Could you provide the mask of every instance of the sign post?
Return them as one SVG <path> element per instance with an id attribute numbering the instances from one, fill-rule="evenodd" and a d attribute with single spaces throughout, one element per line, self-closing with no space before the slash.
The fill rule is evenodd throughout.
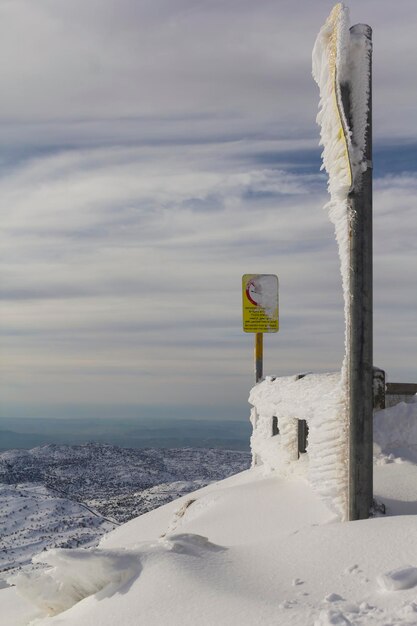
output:
<path id="1" fill-rule="evenodd" d="M 255 371 L 255 383 L 261 382 L 263 375 L 263 333 L 258 331 L 255 335 L 254 353 Z"/>
<path id="2" fill-rule="evenodd" d="M 271 274 L 244 274 L 242 280 L 243 331 L 247 333 L 255 333 L 254 349 L 255 381 L 257 383 L 261 381 L 263 376 L 263 333 L 276 333 L 279 329 L 278 304 L 278 276 Z"/>

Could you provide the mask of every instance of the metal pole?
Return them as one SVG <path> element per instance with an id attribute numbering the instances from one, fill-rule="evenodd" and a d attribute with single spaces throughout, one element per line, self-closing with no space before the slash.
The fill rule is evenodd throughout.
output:
<path id="1" fill-rule="evenodd" d="M 262 381 L 263 375 L 263 333 L 256 333 L 255 336 L 254 354 L 255 370 L 255 382 L 258 383 Z"/>
<path id="2" fill-rule="evenodd" d="M 308 428 L 306 420 L 298 420 L 298 453 L 306 453 L 307 449 Z M 307 375 L 305 373 L 296 375 L 296 380 L 299 380 L 305 377 Z"/>
<path id="3" fill-rule="evenodd" d="M 348 516 L 350 520 L 365 519 L 369 517 L 373 496 L 373 314 L 372 279 L 372 124 L 371 71 L 369 75 L 369 101 L 364 161 L 367 166 L 365 170 L 358 175 L 349 198 L 352 217 L 350 231 L 350 330 L 348 360 L 349 409 L 350 432 L 349 451 L 349 507 Z M 352 36 L 366 37 L 372 46 L 372 29 L 366 25 L 357 25 L 350 28 Z M 371 57 L 368 65 L 371 69 Z"/>

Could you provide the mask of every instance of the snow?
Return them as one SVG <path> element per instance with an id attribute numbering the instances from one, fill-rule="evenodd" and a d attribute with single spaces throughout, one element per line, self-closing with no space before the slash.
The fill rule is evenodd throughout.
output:
<path id="1" fill-rule="evenodd" d="M 34 483 L 18 483 L 11 485 L 0 483 L 0 524 L 1 528 L 0 543 L 0 583 L 5 573 L 29 563 L 34 553 L 53 547 L 91 546 L 98 542 L 99 537 L 113 528 L 113 524 L 100 517 L 84 506 L 59 495 L 42 485 Z"/>
<path id="2" fill-rule="evenodd" d="M 417 586 L 417 567 L 407 566 L 380 575 L 377 580 L 381 589 L 389 591 L 394 591 L 411 588 Z"/>
<path id="3" fill-rule="evenodd" d="M 341 104 L 340 82 L 341 78 L 346 79 L 348 70 L 346 66 L 350 40 L 349 27 L 349 11 L 343 4 L 339 3 L 334 8 L 320 31 L 315 43 L 312 56 L 312 65 L 313 77 L 320 88 L 320 100 L 317 121 L 321 128 L 321 144 L 323 148 L 323 165 L 329 176 L 328 187 L 332 202 L 345 201 L 352 183 L 352 179 L 349 158 L 350 134 L 342 132 L 348 128 Z"/>
<path id="4" fill-rule="evenodd" d="M 348 194 L 352 186 L 352 167 L 349 152 L 351 144 L 351 136 L 344 113 L 341 94 L 341 80 L 346 81 L 349 72 L 347 67 L 350 44 L 349 21 L 349 10 L 340 2 L 334 8 L 320 31 L 315 43 L 312 56 L 313 68 L 313 76 L 319 87 L 320 93 L 319 113 L 316 120 L 321 127 L 321 138 L 323 165 L 329 175 L 328 186 L 330 201 L 326 206 L 331 221 L 334 225 L 339 254 L 344 300 L 345 328 L 345 353 L 341 373 L 340 398 L 338 403 L 338 413 L 332 417 L 339 425 L 339 433 L 344 437 L 343 441 L 339 441 L 340 449 L 339 463 L 346 467 L 348 460 L 347 366 L 348 341 L 350 326 L 349 266 L 349 233 L 350 211 L 348 200 Z M 344 485 L 344 510 L 340 512 L 343 519 L 347 514 L 347 479 Z"/>
<path id="5" fill-rule="evenodd" d="M 292 626 L 343 624 L 354 626 L 375 626 L 417 623 L 417 532 L 417 466 L 414 460 L 417 439 L 410 439 L 412 419 L 417 417 L 417 402 L 378 412 L 375 416 L 375 498 L 387 506 L 387 516 L 341 524 L 309 482 L 309 454 L 304 454 L 291 473 L 279 467 L 265 475 L 264 466 L 258 466 L 222 481 L 210 485 L 130 521 L 103 537 L 98 548 L 54 550 L 40 554 L 35 560 L 45 563 L 46 569 L 15 577 L 9 582 L 18 586 L 0 590 L 1 626 L 88 626 L 92 624 L 134 626 L 186 625 L 252 626 L 256 624 Z M 302 402 L 301 395 L 297 409 L 313 423 L 315 418 Z M 335 375 L 324 382 L 330 388 L 337 383 Z M 393 451 L 401 446 L 401 458 Z"/>
<path id="6" fill-rule="evenodd" d="M 323 145 L 323 166 L 329 174 L 329 190 L 332 202 L 344 204 L 353 181 L 369 166 L 364 160 L 367 125 L 367 114 L 369 98 L 369 80 L 372 45 L 368 37 L 368 28 L 364 25 L 357 25 L 350 30 L 348 7 L 339 2 L 333 9 L 320 31 L 315 43 L 312 56 L 312 67 L 313 77 L 320 88 L 320 101 L 317 121 L 321 128 L 321 145 Z M 342 86 L 348 86 L 350 93 L 350 111 L 351 119 L 347 121 L 342 101 Z"/>
<path id="7" fill-rule="evenodd" d="M 357 25 L 350 32 L 348 59 L 349 57 L 349 69 L 345 80 L 349 84 L 350 90 L 352 125 L 351 123 L 351 134 L 350 157 L 355 179 L 372 164 L 367 163 L 364 159 L 364 153 L 366 145 L 367 129 L 367 117 L 369 98 L 369 78 L 371 63 L 372 44 L 368 36 L 368 27 L 364 25 Z"/>
<path id="8" fill-rule="evenodd" d="M 23 596 L 32 601 L 42 610 L 51 615 L 57 614 L 72 606 L 84 598 L 92 595 L 104 589 L 111 593 L 112 589 L 116 590 L 125 582 L 140 571 L 140 560 L 134 552 L 97 550 L 93 548 L 87 551 L 65 549 L 48 551 L 45 555 L 38 555 L 33 558 L 33 562 L 48 565 L 49 569 L 19 574 L 12 578 Z"/>
<path id="9" fill-rule="evenodd" d="M 271 318 L 277 318 L 278 296 L 278 283 L 276 275 L 264 274 L 255 276 L 250 281 L 249 292 L 252 299 L 256 302 L 258 306 L 264 309 L 266 315 Z"/>
<path id="10" fill-rule="evenodd" d="M 414 395 L 411 402 L 401 402 L 395 406 L 378 412 L 374 421 L 374 441 L 380 448 L 382 452 L 389 450 L 397 456 L 406 456 L 411 460 L 417 462 L 417 395 Z M 397 428 L 400 422 L 402 428 Z"/>
<path id="11" fill-rule="evenodd" d="M 312 74 L 320 89 L 319 111 L 317 121 L 321 128 L 321 138 L 323 166 L 328 174 L 328 188 L 330 199 L 326 206 L 331 221 L 334 225 L 340 261 L 344 302 L 345 326 L 345 353 L 342 365 L 337 410 L 333 415 L 331 429 L 338 432 L 336 453 L 339 466 L 336 479 L 337 484 L 334 493 L 338 501 L 336 505 L 342 518 L 346 518 L 348 447 L 348 414 L 347 410 L 348 382 L 348 343 L 351 329 L 349 280 L 350 272 L 350 225 L 352 218 L 352 210 L 349 200 L 349 193 L 354 186 L 360 186 L 362 173 L 371 165 L 364 158 L 367 134 L 367 115 L 369 99 L 369 81 L 371 57 L 371 43 L 367 36 L 367 27 L 362 25 L 349 29 L 349 10 L 343 3 L 337 3 L 317 36 L 312 55 Z M 347 120 L 341 92 L 345 87 L 349 90 L 350 120 Z"/>
<path id="12" fill-rule="evenodd" d="M 253 429 L 251 444 L 254 464 L 262 464 L 266 472 L 276 469 L 290 473 L 295 470 L 298 457 L 298 420 L 305 420 L 309 427 L 309 441 L 308 445 L 309 461 L 308 479 L 313 487 L 324 499 L 341 520 L 345 517 L 346 505 L 346 494 L 347 470 L 345 449 L 346 435 L 344 423 L 339 419 L 344 409 L 342 398 L 340 372 L 329 374 L 309 374 L 299 379 L 295 376 L 275 378 L 268 377 L 251 390 L 249 401 L 254 407 L 251 414 Z M 272 436 L 272 419 L 274 415 L 278 420 L 279 435 Z"/>
<path id="13" fill-rule="evenodd" d="M 321 128 L 321 138 L 323 165 L 329 175 L 328 186 L 331 201 L 326 205 L 330 219 L 334 225 L 336 238 L 338 244 L 345 306 L 345 344 L 346 344 L 350 326 L 349 315 L 349 225 L 351 217 L 348 195 L 355 180 L 360 184 L 360 176 L 370 165 L 364 158 L 367 133 L 367 113 L 369 101 L 369 78 L 371 63 L 371 43 L 367 36 L 367 27 L 362 25 L 355 26 L 353 30 L 349 30 L 349 9 L 341 3 L 337 3 L 317 36 L 312 55 L 312 67 L 313 77 L 319 86 L 320 94 L 319 112 L 316 120 Z M 341 85 L 349 87 L 351 127 L 346 118 L 342 100 Z M 342 369 L 342 380 L 346 375 L 346 354 Z"/>

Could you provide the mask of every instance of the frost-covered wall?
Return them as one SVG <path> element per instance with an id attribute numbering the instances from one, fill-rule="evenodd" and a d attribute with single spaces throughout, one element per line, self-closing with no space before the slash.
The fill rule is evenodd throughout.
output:
<path id="1" fill-rule="evenodd" d="M 251 390 L 249 400 L 253 407 L 251 414 L 253 429 L 251 440 L 251 446 L 254 464 L 263 465 L 267 472 L 277 470 L 285 474 L 295 468 L 293 462 L 298 460 L 298 419 L 306 420 L 309 427 L 308 448 L 308 479 L 317 493 L 321 495 L 330 507 L 341 519 L 345 519 L 346 503 L 346 482 L 347 478 L 346 457 L 344 448 L 346 440 L 345 422 L 339 418 L 343 410 L 343 395 L 341 391 L 341 376 L 338 372 L 326 374 L 309 374 L 299 379 L 294 376 L 276 378 L 268 377 Z M 272 436 L 273 417 L 277 417 L 279 434 Z"/>
<path id="2" fill-rule="evenodd" d="M 268 377 L 251 390 L 249 400 L 253 406 L 251 417 L 253 428 L 251 443 L 254 464 L 263 465 L 266 472 L 276 471 L 286 476 L 296 469 L 298 456 L 298 419 L 306 420 L 309 427 L 307 454 L 303 469 L 307 469 L 307 478 L 315 490 L 338 515 L 340 519 L 344 519 L 345 503 L 345 469 L 341 448 L 344 444 L 345 435 L 337 418 L 340 408 L 340 373 L 309 374 L 299 380 L 294 376 L 276 378 Z M 414 452 L 417 459 L 417 394 L 410 397 L 408 403 L 402 402 L 393 407 L 374 412 L 374 450 L 377 460 L 381 452 L 406 449 Z M 272 426 L 274 417 L 278 423 L 279 434 L 272 436 Z"/>

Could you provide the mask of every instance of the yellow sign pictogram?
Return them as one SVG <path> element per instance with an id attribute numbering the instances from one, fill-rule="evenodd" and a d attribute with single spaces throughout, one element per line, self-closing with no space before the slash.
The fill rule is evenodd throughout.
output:
<path id="1" fill-rule="evenodd" d="M 243 329 L 246 333 L 276 333 L 279 329 L 278 306 L 278 276 L 271 274 L 245 274 L 242 278 Z"/>

